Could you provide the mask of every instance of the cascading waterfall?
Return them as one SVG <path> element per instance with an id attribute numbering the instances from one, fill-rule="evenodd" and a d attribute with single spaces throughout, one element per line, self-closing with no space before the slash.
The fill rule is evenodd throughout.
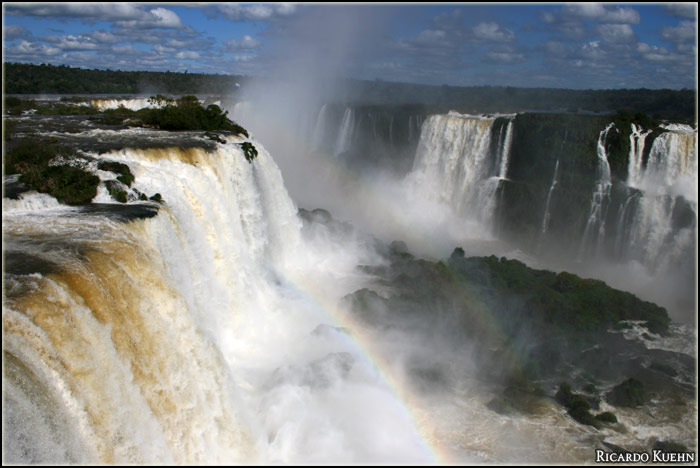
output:
<path id="1" fill-rule="evenodd" d="M 349 462 L 432 460 L 394 396 L 371 367 L 355 358 L 358 349 L 340 333 L 313 334 L 313 329 L 334 319 L 318 307 L 358 287 L 331 293 L 315 286 L 323 281 L 312 278 L 332 257 L 313 258 L 314 249 L 302 247 L 301 224 L 282 182 L 280 171 L 261 145 L 254 163 L 247 163 L 237 142 L 229 142 L 210 152 L 202 149 L 129 149 L 92 156 L 126 163 L 136 178 L 134 188 L 146 193 L 160 192 L 165 202 L 155 217 L 122 223 L 107 217 L 49 203 L 20 203 L 2 212 L 6 254 L 22 264 L 39 265 L 30 275 L 9 267 L 6 274 L 7 292 L 3 306 L 4 400 L 4 421 L 5 461 L 38 463 L 183 464 Z M 382 432 L 391 429 L 392 439 L 402 447 L 401 454 L 356 428 L 368 425 Z M 352 408 L 349 412 L 328 413 L 330 407 Z M 346 377 L 351 368 L 356 379 L 335 385 Z"/>
<path id="2" fill-rule="evenodd" d="M 495 198 L 500 180 L 506 179 L 512 136 L 512 119 L 507 122 L 505 131 L 492 142 L 492 137 L 494 118 L 464 115 L 452 112 L 447 115 L 434 115 L 429 117 L 423 125 L 412 173 L 407 177 L 429 198 L 447 205 L 459 216 L 475 217 L 489 226 L 492 221 L 495 208 Z"/>
<path id="3" fill-rule="evenodd" d="M 628 166 L 628 176 L 627 185 L 631 187 L 636 187 L 640 181 L 640 175 L 642 171 L 642 162 L 646 138 L 651 132 L 651 130 L 644 132 L 642 126 L 638 127 L 633 122 L 631 125 L 632 131 L 630 135 L 630 148 Z"/>
<path id="4" fill-rule="evenodd" d="M 697 216 L 697 133 L 692 127 L 681 125 L 670 125 L 665 127 L 665 132 L 656 137 L 650 150 L 646 167 L 641 167 L 639 146 L 630 149 L 630 163 L 628 177 L 629 185 L 635 189 L 629 196 L 624 205 L 624 228 L 619 229 L 620 247 L 625 247 L 623 253 L 626 257 L 639 261 L 652 271 L 665 269 L 684 258 L 692 248 Z M 693 214 L 694 220 L 680 229 L 674 227 L 674 211 L 678 211 L 681 203 L 686 205 Z"/>
<path id="5" fill-rule="evenodd" d="M 585 254 L 592 248 L 595 252 L 600 246 L 600 240 L 604 238 L 605 234 L 605 214 L 609 200 L 612 183 L 610 167 L 607 158 L 605 146 L 605 139 L 609 131 L 614 127 L 614 123 L 610 123 L 599 135 L 597 143 L 597 148 L 598 164 L 596 172 L 596 183 L 594 188 L 589 216 L 582 238 L 578 257 L 579 261 L 583 259 Z"/>

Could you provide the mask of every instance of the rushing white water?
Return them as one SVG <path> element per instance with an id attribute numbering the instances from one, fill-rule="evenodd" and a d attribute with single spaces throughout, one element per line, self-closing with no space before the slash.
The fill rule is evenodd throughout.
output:
<path id="1" fill-rule="evenodd" d="M 596 181 L 591 201 L 590 211 L 587 223 L 583 233 L 578 256 L 579 260 L 583 259 L 586 254 L 592 249 L 596 251 L 605 235 L 605 217 L 610 195 L 610 191 L 612 184 L 610 166 L 608 162 L 605 146 L 605 139 L 610 129 L 614 127 L 614 123 L 610 123 L 599 135 L 597 143 L 597 148 L 598 164 L 596 174 Z"/>
<path id="2" fill-rule="evenodd" d="M 456 216 L 476 219 L 488 226 L 493 222 L 495 198 L 500 181 L 506 178 L 512 137 L 512 120 L 507 123 L 504 137 L 492 142 L 492 125 L 496 119 L 477 116 L 464 115 L 453 112 L 447 115 L 434 115 L 429 117 L 423 125 L 412 172 L 407 178 L 416 191 L 420 191 L 425 197 L 448 206 Z"/>
<path id="3" fill-rule="evenodd" d="M 160 192 L 165 201 L 156 217 L 122 224 L 97 215 L 55 213 L 53 204 L 14 207 L 3 211 L 5 248 L 22 258 L 40 258 L 49 265 L 44 273 L 7 275 L 8 292 L 3 309 L 3 350 L 13 369 L 3 374 L 4 414 L 11 430 L 5 432 L 5 460 L 17 462 L 62 463 L 179 463 L 194 464 L 229 463 L 430 462 L 432 458 L 404 407 L 358 346 L 343 333 L 313 333 L 321 324 L 333 331 L 337 300 L 361 286 L 362 278 L 350 274 L 364 246 L 324 247 L 329 241 L 302 246 L 301 225 L 274 161 L 257 142 L 259 156 L 248 164 L 235 140 L 214 151 L 171 149 L 126 150 L 94 156 L 126 163 L 137 179 L 133 187 L 146 193 Z M 329 276 L 346 274 L 350 282 L 328 281 Z M 32 423 L 47 428 L 45 432 L 32 432 Z M 391 444 L 382 434 L 391 433 Z"/>
<path id="4" fill-rule="evenodd" d="M 691 252 L 694 241 L 696 222 L 679 230 L 674 227 L 674 211 L 679 203 L 685 203 L 697 219 L 697 188 L 698 184 L 697 145 L 697 134 L 691 127 L 679 125 L 667 126 L 666 131 L 655 139 L 651 148 L 646 166 L 642 168 L 637 164 L 630 164 L 628 180 L 639 192 L 631 194 L 626 204 L 636 198 L 636 208 L 629 221 L 623 242 L 627 255 L 640 261 L 654 271 L 667 269 Z M 633 160 L 632 149 L 629 161 Z"/>
<path id="5" fill-rule="evenodd" d="M 144 108 L 153 108 L 160 107 L 159 105 L 153 102 L 148 98 L 134 98 L 130 99 L 96 99 L 90 100 L 90 104 L 91 104 L 100 110 L 113 109 L 121 107 L 131 110 L 138 110 Z"/>
<path id="6" fill-rule="evenodd" d="M 642 162 L 646 138 L 651 132 L 651 130 L 644 132 L 642 126 L 638 127 L 633 123 L 631 125 L 632 131 L 630 135 L 630 148 L 628 166 L 628 176 L 627 185 L 633 187 L 638 186 L 641 172 L 642 173 Z"/>

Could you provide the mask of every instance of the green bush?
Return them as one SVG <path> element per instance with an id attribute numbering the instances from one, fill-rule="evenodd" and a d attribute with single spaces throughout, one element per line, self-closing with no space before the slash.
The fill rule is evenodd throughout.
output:
<path id="1" fill-rule="evenodd" d="M 59 202 L 70 205 L 78 205 L 90 203 L 97 193 L 97 187 L 100 181 L 99 177 L 80 168 L 67 165 L 49 166 L 42 169 L 36 169 L 23 173 L 19 180 L 29 188 L 55 197 Z"/>
<path id="2" fill-rule="evenodd" d="M 9 175 L 39 170 L 47 166 L 51 160 L 59 156 L 71 159 L 74 155 L 74 151 L 67 147 L 49 144 L 35 140 L 27 140 L 20 143 L 5 154 L 5 173 Z"/>
<path id="3" fill-rule="evenodd" d="M 244 142 L 241 146 L 244 152 L 245 157 L 248 162 L 251 163 L 254 158 L 258 156 L 258 152 L 256 148 L 249 142 Z"/>
<path id="4" fill-rule="evenodd" d="M 117 180 L 118 180 L 128 187 L 131 187 L 132 183 L 134 182 L 135 178 L 131 172 L 128 165 L 122 163 L 111 161 L 102 161 L 98 163 L 98 169 L 111 172 L 118 174 Z"/>

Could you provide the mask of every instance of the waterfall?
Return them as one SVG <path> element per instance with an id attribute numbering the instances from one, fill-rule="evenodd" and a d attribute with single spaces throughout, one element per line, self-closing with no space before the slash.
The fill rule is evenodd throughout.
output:
<path id="1" fill-rule="evenodd" d="M 642 161 L 646 138 L 651 132 L 651 130 L 644 132 L 642 126 L 638 127 L 633 123 L 631 125 L 632 131 L 630 135 L 630 148 L 628 166 L 628 176 L 627 185 L 631 187 L 636 187 L 640 181 L 640 176 L 642 169 Z"/>
<path id="2" fill-rule="evenodd" d="M 546 201 L 544 213 L 541 226 L 540 239 L 546 234 L 548 228 L 550 216 L 550 208 L 551 198 L 554 191 L 557 185 L 557 180 L 559 169 L 559 159 L 556 160 L 555 166 L 553 175 L 552 182 L 549 189 Z"/>
<path id="3" fill-rule="evenodd" d="M 457 216 L 473 217 L 489 225 L 493 222 L 497 191 L 500 181 L 504 179 L 507 173 L 512 135 L 512 120 L 508 121 L 505 134 L 492 142 L 493 124 L 495 119 L 451 113 L 447 115 L 434 115 L 429 117 L 423 125 L 412 172 L 408 177 L 419 191 L 429 198 L 449 206 Z"/>
<path id="4" fill-rule="evenodd" d="M 591 243 L 594 249 L 598 249 L 605 234 L 605 214 L 610 195 L 610 191 L 612 184 L 610 167 L 607 158 L 605 146 L 605 139 L 609 131 L 615 125 L 611 122 L 604 130 L 600 132 L 597 144 L 597 148 L 598 164 L 596 172 L 596 182 L 594 188 L 588 220 L 582 238 L 578 257 L 581 261 Z"/>
<path id="5" fill-rule="evenodd" d="M 350 147 L 353 134 L 354 124 L 354 114 L 352 108 L 348 107 L 345 111 L 340 127 L 336 142 L 334 154 L 337 156 L 347 151 Z"/>
<path id="6" fill-rule="evenodd" d="M 156 216 L 122 223 L 108 214 L 96 214 L 44 201 L 46 196 L 30 195 L 3 211 L 4 246 L 7 259 L 6 292 L 3 304 L 4 416 L 4 460 L 22 463 L 129 464 L 257 464 L 347 461 L 351 463 L 433 461 L 396 396 L 353 341 L 332 326 L 338 318 L 340 298 L 359 287 L 356 272 L 348 284 L 328 280 L 352 271 L 356 264 L 337 245 L 305 240 L 296 207 L 286 192 L 280 170 L 261 144 L 254 142 L 259 154 L 252 163 L 246 161 L 237 138 L 211 150 L 172 148 L 125 149 L 90 156 L 125 163 L 135 176 L 134 189 L 163 196 Z M 388 434 L 403 449 L 399 452 L 360 426 Z M 107 204 L 116 213 L 127 204 Z M 326 333 L 313 332 L 326 323 Z"/>
<path id="7" fill-rule="evenodd" d="M 628 179 L 637 190 L 633 195 L 636 200 L 633 212 L 626 215 L 625 227 L 621 244 L 626 246 L 627 255 L 636 260 L 640 261 L 652 271 L 665 269 L 685 259 L 693 249 L 693 240 L 697 227 L 697 133 L 692 127 L 681 125 L 669 125 L 653 142 L 645 168 L 630 164 Z M 692 222 L 686 223 L 679 229 L 674 218 L 679 217 L 676 213 L 684 211 L 692 214 Z M 631 149 L 630 156 L 631 162 L 633 154 Z"/>

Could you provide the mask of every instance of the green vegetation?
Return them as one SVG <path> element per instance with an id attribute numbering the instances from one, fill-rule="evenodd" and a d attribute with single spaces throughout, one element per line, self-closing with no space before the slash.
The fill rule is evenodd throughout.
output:
<path id="1" fill-rule="evenodd" d="M 450 259 L 450 266 L 460 277 L 469 282 L 479 284 L 493 291 L 499 291 L 504 294 L 518 294 L 521 299 L 517 315 L 528 317 L 529 322 L 535 321 L 549 330 L 550 334 L 565 333 L 569 331 L 586 332 L 597 332 L 619 326 L 619 321 L 630 320 L 644 320 L 646 329 L 661 335 L 667 332 L 670 319 L 665 309 L 649 302 L 643 301 L 630 293 L 614 289 L 599 280 L 581 278 L 574 274 L 563 272 L 557 274 L 551 271 L 530 269 L 520 261 L 491 257 L 454 258 Z"/>
<path id="2" fill-rule="evenodd" d="M 257 149 L 256 149 L 252 143 L 248 142 L 245 142 L 241 144 L 241 146 L 243 151 L 246 159 L 249 163 L 252 163 L 253 159 L 257 157 L 258 153 Z"/>
<path id="3" fill-rule="evenodd" d="M 563 112 L 567 110 L 582 110 L 607 113 L 624 112 L 632 114 L 643 112 L 659 119 L 683 120 L 695 123 L 695 89 L 672 90 L 628 89 L 604 90 L 575 90 L 544 88 L 525 88 L 482 86 L 474 87 L 438 86 L 378 81 L 346 80 L 342 85 L 347 91 L 347 100 L 357 104 L 376 105 L 426 105 L 431 107 L 431 113 L 446 112 L 451 109 L 466 113 L 520 112 L 534 110 Z M 162 93 L 179 94 L 202 92 L 223 94 L 232 92 L 233 83 L 239 82 L 245 85 L 249 78 L 239 76 L 162 72 L 137 72 L 83 69 L 60 66 L 5 63 L 5 92 L 9 94 L 40 94 L 44 93 L 71 94 L 138 94 L 144 89 L 155 89 Z M 337 96 L 322 96 L 328 101 Z"/>
<path id="4" fill-rule="evenodd" d="M 621 407 L 637 407 L 646 403 L 646 393 L 643 384 L 638 380 L 634 378 L 630 378 L 616 386 L 606 395 L 606 399 L 610 404 Z"/>
<path id="5" fill-rule="evenodd" d="M 48 166 L 40 171 L 24 172 L 20 178 L 20 182 L 24 184 L 29 188 L 42 193 L 46 193 L 54 197 L 61 203 L 71 205 L 79 205 L 90 203 L 97 193 L 97 187 L 100 181 L 99 177 L 80 168 L 67 165 L 61 165 L 57 166 Z"/>
<path id="6" fill-rule="evenodd" d="M 602 427 L 598 418 L 593 416 L 590 412 L 591 406 L 589 402 L 582 395 L 572 393 L 571 386 L 565 382 L 560 385 L 555 397 L 555 400 L 567 408 L 570 416 L 581 424 L 590 425 L 598 429 Z"/>
<path id="7" fill-rule="evenodd" d="M 36 108 L 36 102 L 32 99 L 23 99 L 13 96 L 4 96 L 3 99 L 4 108 L 5 112 L 11 115 L 20 115 L 24 111 Z"/>
<path id="8" fill-rule="evenodd" d="M 233 83 L 244 80 L 242 77 L 226 75 L 210 75 L 190 73 L 158 72 L 136 72 L 72 68 L 64 65 L 56 66 L 44 64 L 39 65 L 15 63 L 4 63 L 5 73 L 4 81 L 6 94 L 41 94 L 45 93 L 64 94 L 138 94 L 144 89 L 156 89 L 161 93 L 183 94 L 201 90 L 211 93 L 225 93 L 231 90 Z"/>
<path id="9" fill-rule="evenodd" d="M 103 112 L 103 117 L 99 122 L 109 125 L 120 125 L 124 123 L 134 126 L 141 126 L 173 131 L 195 130 L 214 131 L 227 131 L 248 137 L 248 133 L 244 128 L 228 119 L 228 112 L 213 104 L 204 108 L 195 96 L 187 95 L 175 100 L 159 94 L 150 98 L 149 102 L 162 107 L 152 108 L 145 108 L 134 111 L 121 106 L 115 109 L 108 109 Z"/>
<path id="10" fill-rule="evenodd" d="M 618 421 L 617 417 L 611 412 L 606 411 L 598 414 L 594 417 L 598 420 L 602 422 L 609 423 L 617 423 Z"/>
<path id="11" fill-rule="evenodd" d="M 111 161 L 100 161 L 97 167 L 101 170 L 108 171 L 120 174 L 117 178 L 118 180 L 128 187 L 132 187 L 131 186 L 135 178 L 131 172 L 128 165 L 122 163 Z"/>
<path id="12" fill-rule="evenodd" d="M 96 196 L 99 178 L 80 167 L 71 166 L 65 163 L 53 165 L 52 164 L 76 160 L 74 151 L 69 148 L 37 141 L 23 141 L 5 154 L 5 164 L 6 174 L 21 174 L 19 181 L 29 189 L 54 196 L 61 203 L 72 205 L 78 205 L 88 203 Z"/>

